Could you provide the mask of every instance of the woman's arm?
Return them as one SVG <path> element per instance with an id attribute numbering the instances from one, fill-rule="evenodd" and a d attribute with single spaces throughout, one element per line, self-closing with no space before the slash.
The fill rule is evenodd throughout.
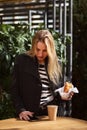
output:
<path id="1" fill-rule="evenodd" d="M 20 60 L 18 56 L 15 60 L 14 66 L 12 74 L 12 78 L 11 91 L 11 95 L 14 107 L 15 107 L 17 114 L 18 114 L 26 109 L 24 108 L 23 103 L 21 99 L 19 87 L 20 88 L 19 86 L 20 84 L 19 85 L 20 79 L 19 74 L 20 76 L 19 71 L 19 66 Z"/>

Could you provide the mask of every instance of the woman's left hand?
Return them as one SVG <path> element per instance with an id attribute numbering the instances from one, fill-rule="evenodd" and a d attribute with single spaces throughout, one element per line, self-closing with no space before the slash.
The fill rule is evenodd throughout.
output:
<path id="1" fill-rule="evenodd" d="M 63 100 L 67 100 L 65 101 L 70 100 L 71 100 L 74 94 L 74 92 L 70 92 L 68 96 L 66 93 L 65 93 L 61 95 L 61 99 Z"/>
<path id="2" fill-rule="evenodd" d="M 71 100 L 74 94 L 75 93 L 71 91 L 69 94 L 68 100 Z"/>

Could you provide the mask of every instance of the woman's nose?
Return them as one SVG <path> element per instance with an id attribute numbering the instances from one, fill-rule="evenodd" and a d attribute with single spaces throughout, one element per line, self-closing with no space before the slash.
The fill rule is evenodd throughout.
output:
<path id="1" fill-rule="evenodd" d="M 40 58 L 43 54 L 43 52 L 39 52 L 39 53 Z"/>

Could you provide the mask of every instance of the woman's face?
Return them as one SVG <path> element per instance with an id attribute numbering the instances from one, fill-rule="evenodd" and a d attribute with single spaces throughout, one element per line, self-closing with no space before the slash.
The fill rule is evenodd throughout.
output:
<path id="1" fill-rule="evenodd" d="M 36 46 L 35 54 L 39 63 L 42 64 L 44 63 L 45 59 L 47 56 L 47 49 L 46 45 L 42 42 L 38 42 Z"/>

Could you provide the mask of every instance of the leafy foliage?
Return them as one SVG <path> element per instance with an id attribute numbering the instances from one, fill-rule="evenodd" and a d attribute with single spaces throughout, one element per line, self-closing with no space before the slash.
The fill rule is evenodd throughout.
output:
<path id="1" fill-rule="evenodd" d="M 14 111 L 13 106 L 10 98 L 10 94 L 9 94 L 6 92 L 2 90 L 0 90 L 0 120 L 3 119 L 13 117 L 15 116 L 15 109 Z"/>

